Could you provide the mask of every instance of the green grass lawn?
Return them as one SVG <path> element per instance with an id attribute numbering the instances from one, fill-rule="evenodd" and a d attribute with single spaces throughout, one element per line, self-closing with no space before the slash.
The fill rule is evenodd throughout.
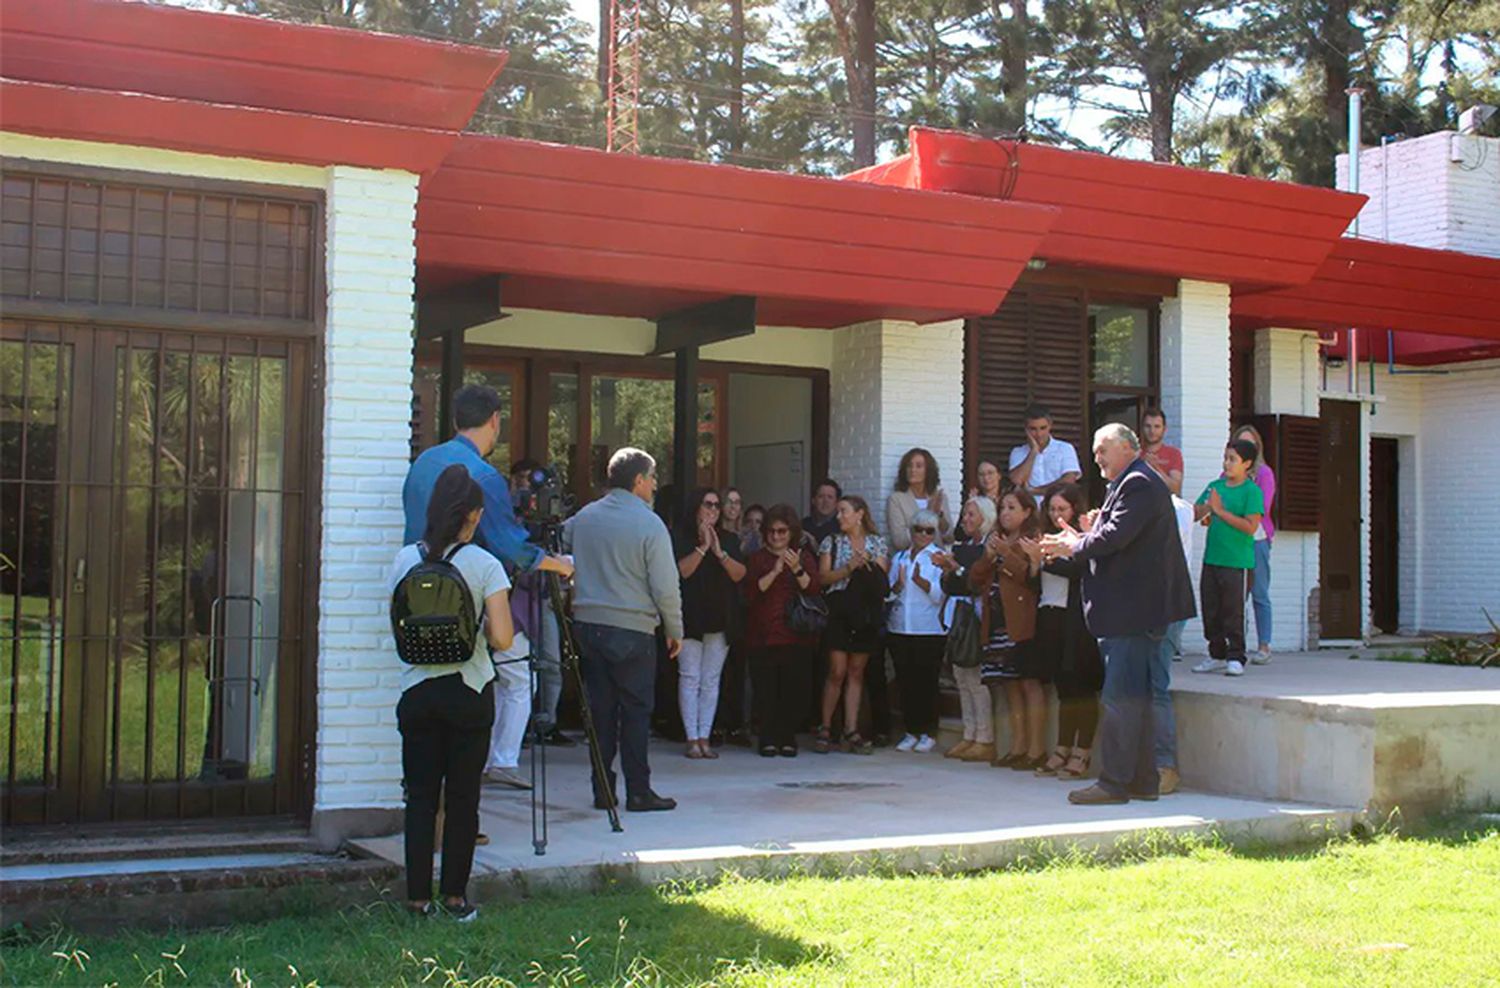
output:
<path id="1" fill-rule="evenodd" d="M 1206 843 L 1119 865 L 1059 860 L 977 875 L 726 881 L 706 886 L 536 898 L 487 908 L 472 926 L 410 919 L 388 905 L 190 934 L 126 933 L 110 939 L 78 938 L 60 930 L 28 940 L 14 936 L 3 951 L 8 984 L 231 985 L 417 985 L 496 988 L 503 985 L 932 985 L 936 986 L 1041 985 L 1494 985 L 1500 976 L 1500 827 L 1472 825 L 1419 837 L 1386 835 L 1365 843 L 1348 840 L 1301 852 L 1244 852 Z"/>

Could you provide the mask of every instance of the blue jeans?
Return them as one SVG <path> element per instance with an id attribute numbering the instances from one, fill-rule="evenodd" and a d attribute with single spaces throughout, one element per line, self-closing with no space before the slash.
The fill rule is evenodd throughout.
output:
<path id="1" fill-rule="evenodd" d="M 1170 692 L 1172 657 L 1171 634 L 1174 627 L 1180 639 L 1183 622 L 1175 622 L 1169 628 L 1161 648 L 1153 655 L 1150 667 L 1154 732 L 1154 760 L 1157 768 L 1176 768 L 1177 761 L 1174 706 Z"/>
<path id="2" fill-rule="evenodd" d="M 1152 672 L 1154 665 L 1171 659 L 1166 655 L 1165 625 L 1137 635 L 1100 638 L 1100 646 L 1106 661 L 1105 680 L 1101 694 L 1101 720 L 1096 739 L 1096 751 L 1099 762 L 1099 786 L 1114 795 L 1157 794 L 1159 785 L 1155 754 L 1155 735 L 1153 709 Z"/>
<path id="3" fill-rule="evenodd" d="M 1272 541 L 1267 539 L 1254 542 L 1254 555 L 1255 563 L 1252 575 L 1251 593 L 1258 643 L 1268 645 L 1272 640 L 1272 606 L 1269 592 L 1271 575 L 1270 560 Z"/>
<path id="4" fill-rule="evenodd" d="M 582 656 L 582 671 L 598 739 L 599 752 L 611 790 L 615 784 L 614 760 L 618 751 L 628 796 L 645 797 L 650 791 L 648 752 L 650 721 L 654 703 L 657 650 L 655 635 L 604 625 L 581 622 L 576 624 Z M 594 779 L 596 800 L 603 795 L 598 789 L 599 780 Z"/>

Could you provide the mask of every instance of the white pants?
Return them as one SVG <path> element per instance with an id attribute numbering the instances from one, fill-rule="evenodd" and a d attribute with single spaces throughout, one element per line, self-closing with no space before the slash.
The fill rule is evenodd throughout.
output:
<path id="1" fill-rule="evenodd" d="M 965 740 L 987 745 L 994 742 L 993 701 L 989 687 L 982 684 L 980 667 L 964 668 L 953 666 L 953 675 L 959 691 Z"/>
<path id="2" fill-rule="evenodd" d="M 686 735 L 689 740 L 708 738 L 714 721 L 719 697 L 722 672 L 729 652 L 729 645 L 725 633 L 708 633 L 700 640 L 684 639 L 678 658 L 679 672 L 679 705 Z"/>
<path id="3" fill-rule="evenodd" d="M 496 678 L 494 682 L 496 715 L 492 729 L 490 749 L 486 768 L 518 768 L 521 745 L 531 712 L 530 670 L 525 659 L 518 661 L 507 661 L 496 666 Z"/>

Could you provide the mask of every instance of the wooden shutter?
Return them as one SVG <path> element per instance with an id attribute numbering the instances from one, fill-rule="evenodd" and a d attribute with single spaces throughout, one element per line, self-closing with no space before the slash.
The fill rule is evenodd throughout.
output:
<path id="1" fill-rule="evenodd" d="M 1321 518 L 1322 428 L 1320 417 L 1286 415 L 1261 415 L 1250 420 L 1261 433 L 1266 445 L 1264 457 L 1275 473 L 1277 487 L 1271 518 L 1279 531 L 1319 531 Z"/>
<path id="2" fill-rule="evenodd" d="M 1055 291 L 1013 290 L 995 315 L 969 321 L 965 330 L 968 353 L 965 386 L 965 447 L 969 476 L 980 459 L 989 459 L 1006 469 L 1010 450 L 1025 441 L 1023 416 L 1026 406 L 1037 401 L 1049 406 L 1054 418 L 1053 434 L 1080 449 L 1087 445 L 1086 377 L 1088 365 L 1086 306 L 1082 294 Z"/>

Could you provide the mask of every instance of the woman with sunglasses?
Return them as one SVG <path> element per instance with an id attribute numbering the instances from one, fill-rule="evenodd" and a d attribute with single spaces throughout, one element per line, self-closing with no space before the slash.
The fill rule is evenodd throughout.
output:
<path id="1" fill-rule="evenodd" d="M 802 529 L 795 508 L 779 503 L 765 512 L 762 547 L 747 559 L 746 575 L 741 585 L 747 602 L 746 645 L 749 650 L 755 709 L 760 728 L 759 753 L 765 757 L 794 757 L 798 754 L 795 738 L 796 723 L 803 710 L 817 635 L 802 634 L 791 627 L 786 614 L 796 595 L 816 595 L 820 588 L 816 559 L 802 544 Z"/>
<path id="2" fill-rule="evenodd" d="M 911 546 L 893 557 L 889 582 L 895 601 L 887 620 L 888 645 L 895 667 L 906 734 L 896 746 L 896 751 L 926 753 L 935 748 L 938 723 L 938 675 L 947 638 L 939 614 L 944 599 L 941 583 L 942 571 L 934 561 L 939 522 L 937 514 L 927 509 L 915 514 L 911 528 Z"/>
<path id="3" fill-rule="evenodd" d="M 702 487 L 692 490 L 674 535 L 674 548 L 680 574 L 685 632 L 680 654 L 678 700 L 686 738 L 685 756 L 693 759 L 718 758 L 709 741 L 719 698 L 721 677 L 729 649 L 728 634 L 736 584 L 745 577 L 746 569 L 739 557 L 739 538 L 720 527 L 721 497 L 713 488 Z"/>

